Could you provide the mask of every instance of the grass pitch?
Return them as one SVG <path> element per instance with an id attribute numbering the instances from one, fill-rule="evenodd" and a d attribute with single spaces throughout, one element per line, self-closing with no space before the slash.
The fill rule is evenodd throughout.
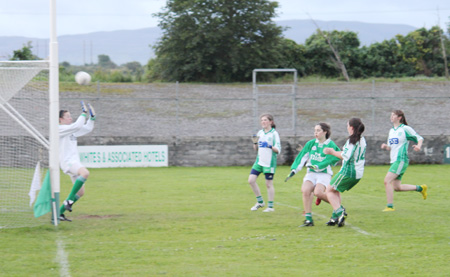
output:
<path id="1" fill-rule="evenodd" d="M 251 212 L 250 208 L 256 200 L 247 182 L 250 167 L 148 168 L 91 169 L 85 197 L 74 205 L 74 211 L 66 214 L 74 222 L 63 222 L 56 228 L 49 224 L 34 228 L 0 229 L 0 276 L 229 276 L 331 276 L 384 276 L 391 275 L 446 276 L 450 270 L 448 259 L 450 251 L 450 230 L 448 200 L 450 196 L 450 165 L 411 165 L 403 178 L 404 183 L 429 184 L 428 199 L 424 201 L 418 192 L 403 192 L 394 194 L 396 212 L 386 213 L 381 212 L 386 203 L 383 181 L 388 166 L 367 166 L 363 180 L 352 190 L 341 195 L 348 213 L 347 224 L 342 228 L 324 226 L 331 214 L 331 208 L 326 202 L 312 208 L 316 226 L 309 228 L 298 228 L 303 220 L 300 187 L 305 170 L 284 184 L 284 178 L 289 172 L 289 167 L 278 167 L 275 179 L 275 213 Z M 62 198 L 67 195 L 71 186 L 68 176 L 62 175 Z M 266 202 L 267 201 L 263 175 L 257 179 Z"/>

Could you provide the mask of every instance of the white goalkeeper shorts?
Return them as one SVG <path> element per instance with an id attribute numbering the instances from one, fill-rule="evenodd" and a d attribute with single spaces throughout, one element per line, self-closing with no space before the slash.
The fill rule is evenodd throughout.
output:
<path id="1" fill-rule="evenodd" d="M 310 181 L 315 187 L 318 183 L 323 185 L 326 187 L 330 185 L 331 180 L 332 176 L 326 173 L 322 173 L 308 172 L 305 176 L 302 182 L 309 181 Z"/>
<path id="2" fill-rule="evenodd" d="M 79 169 L 83 167 L 85 167 L 79 162 L 73 162 L 67 166 L 64 169 L 63 167 L 63 172 L 71 177 L 71 179 L 75 179 L 79 176 L 78 173 Z"/>

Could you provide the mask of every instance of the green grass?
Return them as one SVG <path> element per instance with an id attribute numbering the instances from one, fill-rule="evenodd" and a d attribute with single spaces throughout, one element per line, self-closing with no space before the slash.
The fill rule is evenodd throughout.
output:
<path id="1" fill-rule="evenodd" d="M 324 226 L 332 211 L 327 203 L 312 207 L 316 226 L 309 228 L 298 228 L 303 220 L 300 188 L 303 171 L 285 184 L 283 180 L 289 171 L 289 167 L 279 167 L 275 178 L 276 194 L 274 213 L 251 212 L 250 208 L 256 200 L 247 182 L 250 167 L 148 168 L 91 169 L 85 197 L 74 205 L 74 212 L 66 214 L 73 222 L 63 222 L 56 228 L 49 224 L 34 228 L 0 229 L 0 276 L 59 276 L 67 273 L 73 276 L 317 276 L 395 276 L 403 275 L 444 276 L 450 272 L 449 258 L 450 232 L 448 200 L 450 196 L 450 165 L 410 165 L 404 179 L 404 183 L 429 184 L 429 198 L 424 201 L 418 192 L 395 193 L 395 213 L 382 213 L 385 203 L 383 179 L 388 168 L 384 166 L 368 166 L 363 179 L 352 191 L 342 194 L 343 202 L 349 214 L 346 227 L 341 228 Z M 62 174 L 62 197 L 68 193 L 70 186 L 68 177 Z M 258 180 L 266 201 L 266 191 L 261 176 Z"/>

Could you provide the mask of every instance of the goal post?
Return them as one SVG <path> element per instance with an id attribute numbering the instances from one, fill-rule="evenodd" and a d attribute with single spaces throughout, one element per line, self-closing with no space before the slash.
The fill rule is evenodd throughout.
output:
<path id="1" fill-rule="evenodd" d="M 59 202 L 60 186 L 58 117 L 59 113 L 59 79 L 58 46 L 56 38 L 56 0 L 50 0 L 50 51 L 48 60 L 26 61 L 0 61 L 0 228 L 32 227 L 41 224 L 43 217 L 35 219 L 32 205 L 36 198 L 36 192 L 42 183 L 47 168 L 49 172 L 51 187 L 51 206 L 52 216 L 51 221 L 56 226 L 59 222 Z"/>
<path id="2" fill-rule="evenodd" d="M 59 222 L 60 175 L 59 164 L 59 116 L 59 58 L 57 37 L 56 24 L 56 0 L 50 0 L 50 40 L 49 51 L 50 49 L 49 58 L 50 63 L 49 74 L 49 166 L 52 196 L 52 219 L 54 225 L 57 226 Z"/>
<path id="3" fill-rule="evenodd" d="M 51 148 L 49 123 L 51 120 L 49 112 L 49 61 L 0 61 L 0 202 L 0 228 L 31 227 L 41 224 L 42 219 L 34 219 L 33 206 L 36 192 L 40 187 L 46 170 L 49 166 L 49 152 Z M 54 184 L 59 187 L 59 182 Z"/>
<path id="4" fill-rule="evenodd" d="M 296 101 L 297 79 L 297 69 L 268 69 L 254 69 L 252 73 L 253 93 L 253 107 L 254 125 L 255 131 L 260 129 L 259 122 L 260 102 L 260 98 L 265 97 L 272 97 L 276 98 L 281 97 L 286 97 L 290 98 L 291 102 L 291 128 L 295 137 L 296 133 Z M 292 73 L 292 82 L 287 84 L 258 84 L 257 79 L 257 73 L 279 73 Z M 264 92 L 259 88 L 268 88 L 270 91 L 272 87 L 278 90 L 275 92 Z"/>

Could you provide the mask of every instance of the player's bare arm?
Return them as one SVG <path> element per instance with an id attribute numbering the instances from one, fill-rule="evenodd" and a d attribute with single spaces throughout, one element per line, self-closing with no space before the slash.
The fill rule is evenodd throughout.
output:
<path id="1" fill-rule="evenodd" d="M 417 145 L 413 145 L 413 150 L 417 152 L 421 151 L 421 147 L 422 147 L 423 140 L 419 140 Z"/>
<path id="2" fill-rule="evenodd" d="M 337 151 L 332 148 L 324 148 L 323 153 L 327 155 L 332 155 L 338 157 L 340 159 L 342 159 L 342 151 Z"/>

